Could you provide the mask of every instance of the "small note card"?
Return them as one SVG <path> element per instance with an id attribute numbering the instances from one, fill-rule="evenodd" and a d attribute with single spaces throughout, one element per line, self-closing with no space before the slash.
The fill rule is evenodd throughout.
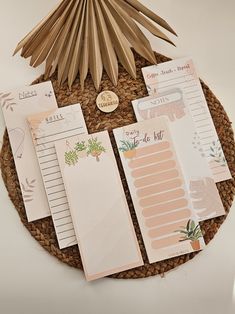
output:
<path id="1" fill-rule="evenodd" d="M 197 218 L 192 207 L 181 168 L 177 158 L 169 129 L 165 118 L 155 118 L 124 127 L 120 128 L 114 130 L 114 134 L 129 187 L 145 245 L 149 261 L 151 263 L 177 256 L 202 249 L 205 245 Z"/>
<path id="2" fill-rule="evenodd" d="M 231 179 L 231 174 L 229 170 L 228 165 L 223 152 L 222 147 L 215 128 L 200 82 L 199 78 L 196 72 L 193 62 L 190 58 L 184 58 L 182 59 L 174 60 L 157 65 L 146 67 L 142 69 L 147 88 L 150 95 L 164 93 L 175 88 L 179 88 L 183 94 L 185 102 L 185 104 L 188 108 L 195 124 L 198 140 L 203 149 L 213 174 L 214 181 L 218 182 Z M 175 106 L 173 109 L 169 103 L 168 107 L 174 117 L 178 118 L 182 114 L 183 108 L 182 106 Z M 162 112 L 163 116 L 165 113 L 163 111 L 168 110 L 165 108 Z"/>
<path id="3" fill-rule="evenodd" d="M 51 82 L 46 82 L 40 84 L 19 88 L 9 92 L 0 92 L 0 102 L 5 120 L 11 146 L 19 181 L 28 220 L 30 222 L 50 216 L 50 211 L 37 159 L 34 148 L 32 144 L 32 140 L 26 117 L 29 115 L 36 114 L 42 111 L 49 110 L 57 110 L 57 104 L 53 89 Z"/>
<path id="4" fill-rule="evenodd" d="M 174 142 L 177 153 L 186 181 L 188 192 L 189 190 L 195 211 L 200 221 L 220 216 L 225 214 L 225 212 L 220 196 L 213 178 L 212 173 L 200 143 L 195 126 L 188 108 L 185 104 L 184 96 L 181 90 L 177 88 L 172 88 L 171 90 L 152 96 L 147 97 L 133 101 L 133 107 L 136 115 L 137 121 L 140 121 L 156 117 L 165 117 L 168 121 L 169 127 L 174 139 Z"/>
<path id="5" fill-rule="evenodd" d="M 143 265 L 143 262 L 134 229 L 118 169 L 109 137 L 107 131 L 90 135 L 79 135 L 66 140 L 59 141 L 55 143 L 58 158 L 72 215 L 75 232 L 77 236 L 80 251 L 87 280 L 93 280 L 135 267 Z"/>
<path id="6" fill-rule="evenodd" d="M 80 104 L 68 106 L 47 112 L 43 112 L 29 117 L 28 118 L 33 139 L 44 184 L 52 216 L 56 232 L 59 245 L 61 249 L 77 244 L 76 236 L 74 230 L 68 202 L 55 148 L 55 142 L 58 140 L 69 138 L 69 137 L 82 134 L 87 133 L 87 130 Z M 81 145 L 78 145 L 75 152 L 76 156 L 83 154 L 83 146 L 81 142 Z"/>

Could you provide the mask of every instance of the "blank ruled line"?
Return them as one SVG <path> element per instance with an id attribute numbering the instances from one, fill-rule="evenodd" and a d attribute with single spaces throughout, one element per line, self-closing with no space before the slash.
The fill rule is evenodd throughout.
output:
<path id="1" fill-rule="evenodd" d="M 43 175 L 43 177 L 50 176 L 51 175 L 60 173 L 61 175 L 61 172 L 59 171 L 55 171 L 57 172 L 54 172 Z"/>
<path id="2" fill-rule="evenodd" d="M 197 108 L 191 109 L 191 111 L 196 111 L 204 109 L 205 108 L 199 107 Z"/>
<path id="3" fill-rule="evenodd" d="M 190 88 L 197 87 L 197 85 L 195 84 L 193 85 L 187 86 L 182 89 L 189 89 Z M 194 90 L 194 92 L 195 92 L 195 91 Z"/>
<path id="4" fill-rule="evenodd" d="M 198 134 L 202 134 L 210 132 L 212 132 L 211 128 L 210 130 L 207 130 L 199 132 Z"/>
<path id="5" fill-rule="evenodd" d="M 189 80 L 185 82 L 180 82 L 168 85 L 167 85 L 163 87 L 159 87 L 159 91 L 160 90 L 170 87 L 174 86 L 178 86 L 180 84 L 185 84 L 191 81 L 194 81 L 194 79 L 190 79 L 192 80 Z"/>
<path id="6" fill-rule="evenodd" d="M 59 178 L 57 178 L 45 181 L 45 183 L 47 183 L 52 182 L 57 180 L 62 179 L 61 175 Z"/>
<path id="7" fill-rule="evenodd" d="M 50 143 L 54 143 L 55 141 L 56 140 L 52 140 L 41 144 L 36 144 L 36 146 L 45 145 Z M 69 138 L 72 136 L 74 135 L 69 135 L 68 136 L 61 138 L 58 139 L 61 140 Z M 76 134 L 78 133 L 74 134 L 75 135 L 74 136 L 79 134 Z"/>
<path id="8" fill-rule="evenodd" d="M 59 224 L 61 225 L 56 225 L 57 228 L 62 227 L 69 225 L 73 224 L 71 223 L 73 222 L 66 222 L 68 223 Z"/>
<path id="9" fill-rule="evenodd" d="M 50 154 L 45 155 L 41 156 L 38 156 L 39 159 L 44 158 L 51 156 L 56 155 L 56 153 L 52 153 Z"/>
<path id="10" fill-rule="evenodd" d="M 206 112 L 204 112 L 202 113 L 193 115 L 193 117 L 198 117 L 199 116 L 206 115 Z"/>
<path id="11" fill-rule="evenodd" d="M 46 151 L 44 150 L 54 149 L 54 146 L 50 146 L 52 147 L 42 149 L 40 150 L 36 150 L 37 153 L 42 152 Z M 42 145 L 44 144 L 39 144 Z M 38 146 L 39 146 L 39 145 L 38 144 Z"/>
<path id="12" fill-rule="evenodd" d="M 54 213 L 55 215 L 63 212 L 69 211 L 69 208 L 55 212 Z"/>
<path id="13" fill-rule="evenodd" d="M 210 138 L 214 138 L 214 136 L 208 136 L 200 139 L 203 140 Z"/>
<path id="14" fill-rule="evenodd" d="M 70 132 L 77 130 L 83 129 L 83 127 L 78 127 L 76 128 L 64 131 L 58 132 L 54 134 L 52 134 L 45 136 L 37 138 L 35 139 L 37 140 L 44 139 L 48 137 L 55 136 L 61 134 L 65 134 L 63 133 L 67 132 L 65 133 Z"/>
<path id="15" fill-rule="evenodd" d="M 189 100 L 199 98 L 202 96 L 200 95 L 196 96 L 193 96 L 186 99 Z"/>
<path id="16" fill-rule="evenodd" d="M 65 192 L 65 189 L 55 192 L 49 193 L 48 196 L 53 195 L 59 193 Z"/>
<path id="17" fill-rule="evenodd" d="M 59 239 L 59 241 L 62 241 L 76 236 L 75 235 L 74 233 L 73 235 L 62 238 Z M 73 243 L 72 241 L 71 243 Z"/>
<path id="18" fill-rule="evenodd" d="M 66 198 L 68 197 L 64 196 L 62 197 L 61 197 L 54 199 L 48 200 L 51 202 L 55 201 Z"/>
<path id="19" fill-rule="evenodd" d="M 60 232 L 58 232 L 58 234 L 62 234 L 67 232 L 72 231 L 75 229 L 73 228 L 69 228 L 71 229 L 67 229 Z"/>
<path id="20" fill-rule="evenodd" d="M 202 125 L 198 125 L 198 128 L 202 128 L 210 126 L 210 124 L 206 124 Z"/>
<path id="21" fill-rule="evenodd" d="M 51 208 L 54 208 L 59 207 L 64 205 L 68 205 L 68 202 L 67 202 L 60 204 L 51 206 Z"/>
<path id="22" fill-rule="evenodd" d="M 200 101 L 192 103 L 191 102 L 190 106 L 193 106 L 197 104 L 201 104 L 202 102 L 203 101 Z"/>
<path id="23" fill-rule="evenodd" d="M 202 122 L 203 121 L 207 121 L 209 119 L 207 118 L 199 120 L 196 121 L 195 119 L 195 123 Z"/>
<path id="24" fill-rule="evenodd" d="M 46 164 L 54 161 L 58 161 L 57 157 L 56 159 L 54 159 L 46 161 L 40 163 L 40 165 Z"/>
<path id="25" fill-rule="evenodd" d="M 50 189 L 61 186 L 65 186 L 64 185 L 63 183 L 59 184 L 52 186 L 46 188 L 49 189 Z"/>
<path id="26" fill-rule="evenodd" d="M 201 145 L 205 146 L 211 145 L 211 142 L 207 143 Z"/>
<path id="27" fill-rule="evenodd" d="M 40 169 L 43 171 L 57 167 L 59 167 L 59 164 L 56 165 L 44 168 Z"/>
<path id="28" fill-rule="evenodd" d="M 71 215 L 67 215 L 69 216 L 65 216 L 60 218 L 56 218 L 53 220 L 57 221 L 67 218 L 71 217 Z"/>
<path id="29" fill-rule="evenodd" d="M 184 93 L 187 94 L 191 94 L 199 91 L 196 89 L 195 90 L 187 92 Z"/>
<path id="30" fill-rule="evenodd" d="M 164 81 L 159 82 L 159 84 L 160 84 L 174 80 L 177 80 L 175 78 L 171 78 L 173 79 L 169 79 Z M 185 75 L 177 77 L 177 79 L 179 79 L 189 76 L 193 75 L 191 74 L 185 74 Z"/>
<path id="31" fill-rule="evenodd" d="M 225 170 L 220 172 L 214 173 L 214 175 L 218 175 L 223 174 L 227 171 Z"/>

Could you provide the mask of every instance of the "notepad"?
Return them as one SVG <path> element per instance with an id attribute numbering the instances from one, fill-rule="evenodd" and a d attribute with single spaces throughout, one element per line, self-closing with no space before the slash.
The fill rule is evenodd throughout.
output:
<path id="1" fill-rule="evenodd" d="M 55 143 L 58 158 L 67 194 L 74 225 L 75 232 L 77 236 L 80 251 L 84 269 L 87 280 L 93 280 L 135 267 L 143 265 L 143 262 L 135 233 L 128 206 L 125 196 L 116 162 L 108 133 L 107 131 L 90 135 L 82 135 L 65 140 L 60 141 Z M 76 149 L 81 146 L 84 148 L 84 155 L 78 155 Z"/>
<path id="2" fill-rule="evenodd" d="M 215 182 L 218 182 L 231 179 L 231 174 L 219 139 L 207 104 L 206 99 L 201 86 L 200 81 L 195 69 L 192 59 L 188 58 L 184 58 L 163 63 L 156 66 L 151 66 L 143 68 L 142 70 L 149 94 L 151 95 L 169 91 L 173 88 L 180 88 L 184 96 L 186 106 L 188 107 L 194 122 L 199 140 L 211 169 Z M 174 114 L 178 114 L 176 109 Z"/>
<path id="3" fill-rule="evenodd" d="M 57 104 L 53 89 L 51 82 L 46 82 L 40 84 L 18 88 L 8 92 L 0 92 L 0 105 L 2 109 L 5 120 L 14 159 L 19 181 L 23 199 L 28 221 L 30 222 L 50 216 L 50 211 L 40 171 L 27 122 L 26 117 L 29 115 L 36 114 L 42 111 L 49 110 L 57 110 Z"/>
<path id="4" fill-rule="evenodd" d="M 159 93 L 155 96 L 151 96 L 139 99 L 132 102 L 134 110 L 136 115 L 137 121 L 140 121 L 156 117 L 164 116 L 167 120 L 173 137 L 176 150 L 186 181 L 187 188 L 193 203 L 194 208 L 199 220 L 201 221 L 224 215 L 225 211 L 210 168 L 201 145 L 194 124 L 193 120 L 187 106 L 185 104 L 184 96 L 181 89 L 173 88 L 167 92 Z"/>
<path id="5" fill-rule="evenodd" d="M 187 190 L 184 177 L 179 163 L 168 126 L 166 118 L 155 118 L 124 127 L 113 130 L 133 202 L 145 245 L 146 250 L 150 264 L 159 261 L 202 249 L 205 244 L 200 229 L 197 218 L 194 212 Z M 190 234 L 194 234 L 194 237 L 190 237 Z"/>
<path id="6" fill-rule="evenodd" d="M 58 140 L 69 138 L 69 137 L 82 134 L 87 133 L 87 130 L 80 104 L 68 106 L 47 112 L 44 112 L 28 117 L 28 120 L 35 147 L 38 160 L 45 188 L 50 209 L 52 216 L 59 245 L 61 249 L 77 244 L 76 236 L 75 234 L 66 193 L 55 149 L 55 142 Z M 76 152 L 77 156 L 83 154 L 82 147 L 78 147 Z"/>

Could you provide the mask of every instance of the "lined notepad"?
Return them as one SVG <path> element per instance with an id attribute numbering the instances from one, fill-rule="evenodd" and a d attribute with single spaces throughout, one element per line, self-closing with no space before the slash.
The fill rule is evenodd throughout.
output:
<path id="1" fill-rule="evenodd" d="M 174 137 L 174 142 L 176 149 L 186 181 L 187 187 L 191 197 L 195 211 L 200 221 L 209 219 L 226 214 L 225 210 L 211 172 L 210 168 L 206 159 L 202 148 L 199 142 L 195 127 L 190 113 L 185 103 L 183 95 L 180 89 L 174 88 L 168 91 L 154 96 L 150 96 L 133 101 L 133 107 L 136 115 L 137 121 L 140 121 L 156 117 L 164 117 L 167 119 L 171 132 Z"/>
<path id="2" fill-rule="evenodd" d="M 50 216 L 50 212 L 40 171 L 32 142 L 31 136 L 26 119 L 28 115 L 36 114 L 42 111 L 55 110 L 58 108 L 52 85 L 50 81 L 39 84 L 30 86 L 24 86 L 8 92 L 0 92 L 0 105 L 2 109 L 5 120 L 14 160 L 21 189 L 23 199 L 28 221 L 30 222 Z"/>
<path id="3" fill-rule="evenodd" d="M 231 179 L 231 174 L 219 139 L 203 92 L 199 78 L 197 74 L 192 60 L 188 58 L 175 60 L 160 64 L 143 68 L 142 70 L 149 94 L 152 95 L 165 92 L 170 90 L 173 88 L 180 88 L 183 93 L 185 100 L 194 122 L 201 145 L 204 151 L 214 178 L 215 182 L 218 182 Z"/>
<path id="4" fill-rule="evenodd" d="M 114 130 L 115 139 L 118 147 L 122 163 L 132 198 L 145 245 L 149 261 L 151 263 L 192 252 L 204 248 L 204 242 L 200 233 L 200 228 L 198 224 L 198 220 L 194 212 L 187 190 L 184 177 L 178 160 L 170 132 L 167 125 L 167 121 L 163 118 L 155 118 Z M 183 228 L 185 230 L 191 224 L 197 228 L 199 237 L 197 243 L 197 247 L 189 240 L 182 242 L 183 235 L 179 230 Z"/>
<path id="5" fill-rule="evenodd" d="M 28 117 L 29 122 L 32 135 L 44 184 L 56 232 L 59 245 L 61 249 L 77 244 L 68 202 L 62 177 L 55 149 L 55 141 L 68 138 L 72 136 L 79 135 L 87 132 L 87 130 L 80 104 L 76 105 L 73 105 Z M 79 155 L 79 147 L 77 152 Z"/>

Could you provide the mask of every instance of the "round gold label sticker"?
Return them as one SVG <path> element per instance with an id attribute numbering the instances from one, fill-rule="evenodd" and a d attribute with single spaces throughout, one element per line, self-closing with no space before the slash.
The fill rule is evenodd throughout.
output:
<path id="1" fill-rule="evenodd" d="M 110 91 L 102 91 L 98 96 L 96 100 L 97 107 L 103 112 L 106 113 L 110 113 L 114 111 L 118 108 L 119 104 L 119 99 L 117 95 L 114 92 Z"/>

